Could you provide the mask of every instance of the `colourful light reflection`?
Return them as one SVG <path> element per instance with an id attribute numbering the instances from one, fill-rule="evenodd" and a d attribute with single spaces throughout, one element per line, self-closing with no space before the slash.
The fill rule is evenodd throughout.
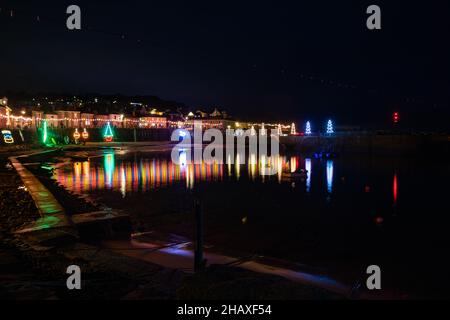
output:
<path id="1" fill-rule="evenodd" d="M 290 164 L 290 169 L 291 173 L 295 173 L 297 171 L 298 165 L 298 157 L 293 157 L 295 156 L 291 157 Z"/>
<path id="2" fill-rule="evenodd" d="M 229 177 L 233 175 L 238 179 L 243 175 L 241 165 L 246 165 L 247 169 L 245 173 L 252 181 L 262 181 L 269 180 L 282 182 L 282 171 L 291 172 L 293 162 L 299 169 L 300 158 L 296 157 L 287 162 L 287 158 L 283 156 L 271 157 L 261 157 L 258 162 L 258 156 L 250 154 L 248 160 L 243 163 L 241 157 L 236 153 L 234 169 L 231 164 L 210 163 L 190 164 L 185 160 L 186 154 L 180 152 L 180 165 L 175 164 L 164 158 L 141 159 L 137 161 L 122 160 L 118 164 L 114 152 L 108 152 L 103 155 L 103 162 L 90 161 L 73 163 L 71 170 L 67 170 L 67 167 L 61 166 L 55 170 L 54 176 L 57 181 L 68 189 L 78 193 L 86 193 L 96 190 L 113 190 L 119 192 L 122 197 L 134 192 L 143 192 L 167 186 L 177 182 L 184 182 L 187 189 L 193 189 L 196 183 L 203 181 L 222 181 L 224 176 Z M 276 175 L 267 177 L 263 174 L 273 168 L 280 170 Z"/>
<path id="3" fill-rule="evenodd" d="M 328 160 L 327 163 L 326 174 L 327 172 L 327 190 L 331 195 L 333 188 L 333 177 L 334 165 L 333 160 Z"/>
<path id="4" fill-rule="evenodd" d="M 311 160 L 312 159 L 308 158 L 306 159 L 305 160 L 305 170 L 307 171 L 306 188 L 306 192 L 308 192 L 308 194 L 311 190 L 311 183 L 312 167 Z"/>
<path id="5" fill-rule="evenodd" d="M 240 165 L 241 167 L 240 159 L 240 155 L 238 152 L 236 156 L 236 161 L 235 165 L 236 177 L 238 181 L 240 178 Z"/>
<path id="6" fill-rule="evenodd" d="M 394 174 L 393 183 L 393 196 L 394 206 L 398 205 L 397 204 L 398 194 L 398 180 L 397 173 Z"/>
<path id="7" fill-rule="evenodd" d="M 114 171 L 115 167 L 114 158 L 114 153 L 106 153 L 104 157 L 105 178 L 107 188 L 111 189 L 113 186 Z"/>

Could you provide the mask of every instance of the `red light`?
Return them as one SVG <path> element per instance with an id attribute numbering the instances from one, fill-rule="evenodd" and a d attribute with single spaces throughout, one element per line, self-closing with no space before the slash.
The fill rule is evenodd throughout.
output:
<path id="1" fill-rule="evenodd" d="M 394 123 L 398 123 L 399 121 L 399 113 L 397 112 L 396 111 L 393 115 L 393 119 Z"/>
<path id="2" fill-rule="evenodd" d="M 382 225 L 384 221 L 383 217 L 376 217 L 375 219 L 375 223 L 380 226 Z"/>
<path id="3" fill-rule="evenodd" d="M 398 180 L 396 172 L 394 175 L 393 184 L 393 195 L 394 205 L 398 204 L 397 203 L 398 193 Z"/>

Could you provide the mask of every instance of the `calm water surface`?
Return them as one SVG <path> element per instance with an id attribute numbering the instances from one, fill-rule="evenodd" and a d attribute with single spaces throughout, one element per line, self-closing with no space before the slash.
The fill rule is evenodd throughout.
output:
<path id="1" fill-rule="evenodd" d="M 448 203 L 450 168 L 448 163 L 434 159 L 344 157 L 331 160 L 312 159 L 301 155 L 285 155 L 271 159 L 259 159 L 252 154 L 244 161 L 238 157 L 234 165 L 223 164 L 181 165 L 172 164 L 169 153 L 136 153 L 116 154 L 112 151 L 106 151 L 89 161 L 66 163 L 57 167 L 54 178 L 69 190 L 89 197 L 112 208 L 125 209 L 132 217 L 136 231 L 158 230 L 191 237 L 194 229 L 192 210 L 193 197 L 202 198 L 205 215 L 205 242 L 224 252 L 243 255 L 258 254 L 308 265 L 354 281 L 365 277 L 365 268 L 371 264 L 381 265 L 384 284 L 394 289 L 428 296 L 448 294 L 446 288 L 450 283 L 448 273 L 449 216 L 450 212 Z M 261 176 L 261 169 L 268 166 L 277 166 L 279 173 L 274 176 Z M 308 176 L 294 179 L 287 174 L 307 170 Z"/>

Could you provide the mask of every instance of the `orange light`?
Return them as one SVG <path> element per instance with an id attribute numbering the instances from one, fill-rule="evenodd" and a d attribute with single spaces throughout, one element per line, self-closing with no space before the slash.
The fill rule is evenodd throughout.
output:
<path id="1" fill-rule="evenodd" d="M 79 133 L 77 128 L 76 128 L 74 133 L 73 136 L 75 140 L 79 140 L 80 138 L 80 133 Z"/>
<path id="2" fill-rule="evenodd" d="M 89 138 L 89 134 L 86 129 L 85 127 L 82 133 L 82 137 L 85 141 L 86 140 Z"/>

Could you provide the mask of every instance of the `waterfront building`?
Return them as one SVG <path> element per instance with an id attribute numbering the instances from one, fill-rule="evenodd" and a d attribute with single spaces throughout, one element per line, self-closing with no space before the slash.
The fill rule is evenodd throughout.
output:
<path id="1" fill-rule="evenodd" d="M 81 112 L 79 111 L 72 111 L 60 110 L 55 112 L 58 116 L 59 120 L 59 126 L 62 128 L 76 128 L 80 126 Z"/>
<path id="2" fill-rule="evenodd" d="M 7 126 L 7 107 L 2 105 L 0 105 L 0 128 L 6 128 Z"/>
<path id="3" fill-rule="evenodd" d="M 109 115 L 95 115 L 94 122 L 94 127 L 97 128 L 101 128 L 106 125 L 106 124 L 109 120 L 110 119 Z"/>
<path id="4" fill-rule="evenodd" d="M 144 117 L 140 117 L 139 120 L 139 127 L 142 128 L 167 128 L 167 118 L 164 116 L 148 116 Z"/>
<path id="5" fill-rule="evenodd" d="M 61 119 L 58 114 L 45 114 L 42 119 L 46 121 L 47 122 L 47 126 L 51 128 L 56 128 L 64 126 L 64 124 L 65 120 Z M 70 123 L 72 122 L 67 122 Z"/>
<path id="6" fill-rule="evenodd" d="M 42 125 L 41 124 L 42 119 L 46 119 L 44 117 L 44 112 L 42 111 L 32 111 L 31 122 L 32 120 L 32 127 L 34 128 L 38 128 Z"/>
<path id="7" fill-rule="evenodd" d="M 88 128 L 93 128 L 94 126 L 95 119 L 95 115 L 92 113 L 81 113 L 81 127 Z"/>
<path id="8" fill-rule="evenodd" d="M 109 119 L 108 119 L 112 126 L 117 127 L 123 127 L 123 124 L 124 116 L 119 114 L 109 114 Z"/>

